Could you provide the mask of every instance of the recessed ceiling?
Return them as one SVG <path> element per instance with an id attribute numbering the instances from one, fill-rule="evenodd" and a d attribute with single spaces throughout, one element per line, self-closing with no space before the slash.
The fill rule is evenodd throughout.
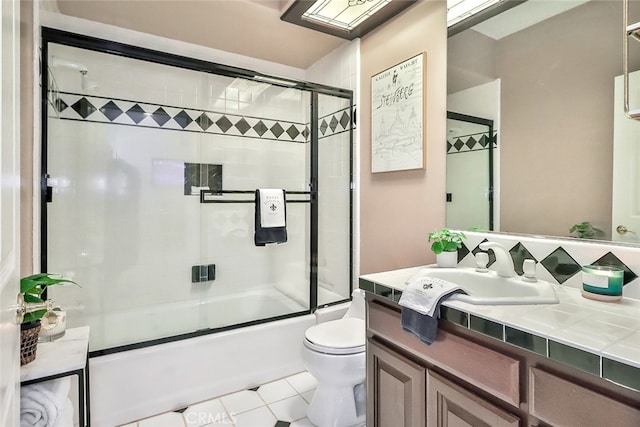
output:
<path id="1" fill-rule="evenodd" d="M 343 39 L 282 21 L 279 18 L 289 2 L 276 0 L 217 0 L 213 1 L 181 0 L 170 1 L 156 0 L 133 1 L 95 0 L 57 0 L 59 8 L 63 14 L 217 49 L 305 69 L 344 43 Z"/>

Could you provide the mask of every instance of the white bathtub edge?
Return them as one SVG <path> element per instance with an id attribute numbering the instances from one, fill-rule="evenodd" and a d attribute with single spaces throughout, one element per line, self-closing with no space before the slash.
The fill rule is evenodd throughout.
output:
<path id="1" fill-rule="evenodd" d="M 308 315 L 139 349 L 90 359 L 91 389 L 91 409 L 92 425 L 96 427 L 112 427 L 180 408 L 238 390 L 245 389 L 304 370 L 301 348 L 305 330 L 316 323 L 316 316 Z"/>

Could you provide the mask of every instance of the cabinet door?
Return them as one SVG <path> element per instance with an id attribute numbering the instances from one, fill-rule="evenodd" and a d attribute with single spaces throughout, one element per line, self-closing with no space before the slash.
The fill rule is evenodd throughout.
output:
<path id="1" fill-rule="evenodd" d="M 552 425 L 571 426 L 599 426 L 636 427 L 640 426 L 640 408 L 632 407 L 584 387 L 537 368 L 530 368 L 529 378 L 530 394 L 530 408 L 531 414 L 543 421 Z"/>
<path id="2" fill-rule="evenodd" d="M 367 349 L 367 427 L 425 427 L 425 385 L 426 379 L 425 368 L 411 361 L 397 353 L 369 339 Z"/>
<path id="3" fill-rule="evenodd" d="M 469 426 L 477 427 L 488 426 L 495 427 L 520 426 L 519 418 L 495 406 L 457 385 L 430 371 L 427 374 L 427 427 L 458 427 Z"/>

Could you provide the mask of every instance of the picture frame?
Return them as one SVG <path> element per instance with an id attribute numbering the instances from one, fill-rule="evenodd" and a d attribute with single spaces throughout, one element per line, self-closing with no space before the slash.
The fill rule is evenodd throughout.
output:
<path id="1" fill-rule="evenodd" d="M 426 161 L 425 150 L 425 128 L 424 124 L 425 100 L 425 77 L 426 53 L 422 52 L 371 77 L 371 172 L 375 173 L 424 169 Z"/>

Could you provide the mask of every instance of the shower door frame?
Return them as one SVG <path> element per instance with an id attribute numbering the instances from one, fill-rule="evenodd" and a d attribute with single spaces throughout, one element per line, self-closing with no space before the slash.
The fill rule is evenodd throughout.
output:
<path id="1" fill-rule="evenodd" d="M 234 78 L 241 78 L 258 81 L 281 87 L 298 89 L 310 93 L 310 137 L 309 141 L 311 152 L 309 192 L 310 196 L 310 273 L 309 278 L 310 294 L 308 310 L 216 328 L 197 329 L 191 332 L 98 350 L 91 351 L 88 357 L 94 357 L 151 346 L 254 325 L 311 314 L 318 308 L 318 270 L 317 266 L 318 252 L 318 177 L 319 173 L 318 154 L 319 149 L 318 98 L 320 94 L 348 99 L 350 115 L 349 134 L 349 297 L 322 305 L 329 306 L 350 301 L 353 288 L 353 156 L 354 152 L 353 135 L 355 113 L 352 90 L 274 76 L 250 70 L 183 56 L 179 55 L 47 27 L 41 27 L 41 81 L 41 154 L 40 193 L 40 267 L 42 272 L 47 272 L 47 205 L 52 199 L 52 189 L 48 185 L 48 103 L 49 82 L 48 61 L 48 44 L 53 43 L 165 65 Z"/>

